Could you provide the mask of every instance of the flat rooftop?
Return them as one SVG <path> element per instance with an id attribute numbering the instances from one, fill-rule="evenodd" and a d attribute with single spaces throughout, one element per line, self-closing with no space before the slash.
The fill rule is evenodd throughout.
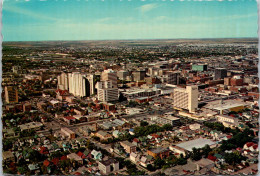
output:
<path id="1" fill-rule="evenodd" d="M 193 147 L 197 148 L 201 148 L 208 144 L 210 146 L 216 144 L 216 143 L 211 140 L 203 138 L 200 138 L 192 140 L 185 142 L 175 145 L 189 151 L 193 151 L 192 150 Z"/>
<path id="2" fill-rule="evenodd" d="M 208 102 L 208 104 L 203 107 L 205 108 L 219 110 L 223 110 L 232 108 L 240 106 L 244 106 L 248 105 L 247 103 L 237 100 L 223 100 L 223 104 L 221 104 L 221 100 L 215 100 L 217 101 Z"/>

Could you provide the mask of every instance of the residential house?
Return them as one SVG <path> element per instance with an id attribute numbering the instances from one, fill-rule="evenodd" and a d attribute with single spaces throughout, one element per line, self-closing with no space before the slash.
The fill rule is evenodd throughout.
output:
<path id="1" fill-rule="evenodd" d="M 113 131 L 112 135 L 116 138 L 118 138 L 121 134 L 121 132 L 117 130 Z"/>
<path id="2" fill-rule="evenodd" d="M 83 164 L 83 160 L 80 156 L 75 153 L 70 153 L 72 154 L 67 155 L 67 158 L 71 160 L 77 161 L 78 163 Z"/>
<path id="3" fill-rule="evenodd" d="M 39 168 L 38 164 L 29 164 L 28 167 L 30 171 L 34 171 L 34 173 L 39 173 L 40 172 L 40 168 Z"/>
<path id="4" fill-rule="evenodd" d="M 102 160 L 102 153 L 99 151 L 93 150 L 92 149 L 91 154 L 93 157 L 93 159 L 98 160 Z"/>
<path id="5" fill-rule="evenodd" d="M 197 170 L 200 170 L 206 168 L 206 170 L 211 170 L 211 167 L 212 169 L 215 165 L 214 161 L 204 158 L 203 158 L 198 161 L 194 162 L 197 166 Z"/>
<path id="6" fill-rule="evenodd" d="M 10 151 L 6 151 L 2 153 L 3 159 L 4 160 L 7 162 L 14 162 L 15 161 L 15 157 L 13 153 Z"/>
<path id="7" fill-rule="evenodd" d="M 112 136 L 112 135 L 104 131 L 101 130 L 99 131 L 94 135 L 100 138 L 102 140 L 106 140 L 113 137 Z"/>
<path id="8" fill-rule="evenodd" d="M 132 152 L 131 154 L 130 152 L 130 160 L 134 162 L 135 163 L 137 163 L 140 159 L 140 155 L 136 153 Z"/>

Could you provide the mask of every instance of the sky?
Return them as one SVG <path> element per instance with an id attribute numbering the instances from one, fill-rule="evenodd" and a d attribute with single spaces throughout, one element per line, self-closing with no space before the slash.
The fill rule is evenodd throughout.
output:
<path id="1" fill-rule="evenodd" d="M 2 12 L 2 25 L 3 23 L 2 33 L 4 41 L 37 41 L 60 40 L 97 40 L 142 39 L 155 39 L 206 38 L 233 38 L 256 37 L 258 28 L 257 4 L 256 0 L 156 0 L 4 0 Z"/>

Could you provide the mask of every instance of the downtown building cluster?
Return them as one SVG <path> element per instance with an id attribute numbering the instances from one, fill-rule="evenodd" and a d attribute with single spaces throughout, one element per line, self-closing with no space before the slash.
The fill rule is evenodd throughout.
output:
<path id="1" fill-rule="evenodd" d="M 3 169 L 5 173 L 33 175 L 37 174 L 44 175 L 144 175 L 162 174 L 171 175 L 226 175 L 253 174 L 257 173 L 258 155 L 259 108 L 258 101 L 259 95 L 257 71 L 258 58 L 257 54 L 257 45 L 245 43 L 239 39 L 237 43 L 223 44 L 215 41 L 211 44 L 197 43 L 165 43 L 154 46 L 137 46 L 119 43 L 114 44 L 108 43 L 98 46 L 81 43 L 70 47 L 57 45 L 53 45 L 25 50 L 17 44 L 20 54 L 3 54 L 3 118 Z M 13 53 L 17 53 L 16 48 L 12 48 Z"/>

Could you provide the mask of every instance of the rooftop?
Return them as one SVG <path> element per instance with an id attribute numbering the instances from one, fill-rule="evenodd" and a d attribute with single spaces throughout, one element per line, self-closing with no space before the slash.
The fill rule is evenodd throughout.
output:
<path id="1" fill-rule="evenodd" d="M 208 139 L 203 138 L 200 138 L 192 140 L 185 142 L 175 145 L 189 151 L 193 151 L 192 150 L 193 147 L 197 148 L 201 148 L 205 146 L 207 143 L 210 146 L 216 144 L 216 143 Z"/>
<path id="2" fill-rule="evenodd" d="M 151 149 L 150 151 L 157 154 L 160 153 L 167 151 L 168 149 L 161 147 L 157 147 L 159 148 Z"/>

